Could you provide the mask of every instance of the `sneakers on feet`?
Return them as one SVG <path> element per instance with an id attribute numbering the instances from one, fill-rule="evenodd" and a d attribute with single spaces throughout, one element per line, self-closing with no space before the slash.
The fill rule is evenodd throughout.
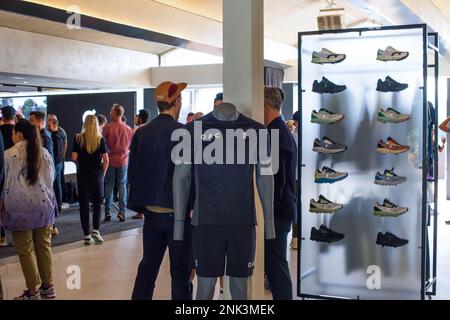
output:
<path id="1" fill-rule="evenodd" d="M 61 205 L 61 209 L 69 209 L 70 208 L 70 204 L 68 203 L 64 203 L 64 201 Z"/>
<path id="2" fill-rule="evenodd" d="M 59 235 L 59 231 L 57 227 L 55 225 L 52 230 L 52 237 L 55 237 Z"/>
<path id="3" fill-rule="evenodd" d="M 33 295 L 30 291 L 31 290 L 25 290 L 21 296 L 17 297 L 16 297 L 12 300 L 41 300 L 41 296 L 39 292 L 40 291 L 36 291 Z"/>
<path id="4" fill-rule="evenodd" d="M 111 220 L 111 215 L 109 213 L 105 213 L 105 216 L 104 221 L 106 222 L 110 222 Z"/>
<path id="5" fill-rule="evenodd" d="M 100 234 L 101 233 L 97 230 L 93 230 L 91 236 L 95 242 L 96 244 L 100 244 L 104 242 L 104 240 Z"/>
<path id="6" fill-rule="evenodd" d="M 93 239 L 91 235 L 87 235 L 89 236 L 85 236 L 84 239 L 84 244 L 88 246 L 89 245 L 95 244 L 95 240 Z"/>
<path id="7" fill-rule="evenodd" d="M 42 284 L 40 288 L 39 287 L 39 292 L 42 298 L 47 299 L 55 299 L 56 297 L 56 293 L 54 285 L 52 284 L 48 286 L 46 286 Z"/>
<path id="8" fill-rule="evenodd" d="M 126 221 L 125 216 L 125 214 L 121 213 L 120 212 L 117 216 L 117 218 L 118 218 L 120 222 L 124 222 Z"/>
<path id="9" fill-rule="evenodd" d="M 6 238 L 2 237 L 0 240 L 0 248 L 2 247 L 6 247 L 8 246 L 8 242 L 7 242 Z"/>

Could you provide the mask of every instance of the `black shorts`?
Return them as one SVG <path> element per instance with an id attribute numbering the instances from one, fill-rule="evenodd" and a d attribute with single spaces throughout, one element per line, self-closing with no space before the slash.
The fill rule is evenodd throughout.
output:
<path id="1" fill-rule="evenodd" d="M 212 226 L 198 226 L 193 228 L 192 234 L 194 258 L 198 277 L 213 278 L 220 277 L 225 275 L 225 263 L 226 265 L 226 275 L 232 277 L 243 278 L 252 276 L 254 267 L 256 239 L 256 231 L 255 226 L 222 227 Z"/>

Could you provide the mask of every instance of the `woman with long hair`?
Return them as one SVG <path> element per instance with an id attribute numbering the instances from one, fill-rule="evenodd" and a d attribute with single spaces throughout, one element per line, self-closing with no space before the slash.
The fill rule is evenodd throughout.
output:
<path id="1" fill-rule="evenodd" d="M 51 238 L 52 228 L 57 212 L 56 198 L 53 190 L 54 172 L 54 164 L 51 156 L 42 146 L 39 133 L 35 127 L 27 120 L 21 120 L 14 126 L 12 139 L 15 145 L 5 152 L 5 182 L 3 196 L 2 222 L 6 229 L 12 231 L 14 243 L 20 262 L 21 267 L 25 278 L 27 289 L 20 297 L 14 298 L 18 300 L 38 300 L 42 297 L 51 299 L 56 297 L 53 283 Z"/>
<path id="2" fill-rule="evenodd" d="M 109 160 L 107 146 L 106 142 L 101 133 L 96 115 L 88 115 L 84 121 L 82 132 L 76 136 L 73 145 L 72 160 L 78 164 L 77 174 L 78 190 L 81 223 L 83 228 L 85 245 L 100 244 L 104 241 L 99 232 L 101 206 L 104 195 L 104 177 L 109 164 Z M 90 230 L 90 224 L 89 220 L 90 212 L 90 201 L 93 205 L 93 230 L 91 234 Z"/>

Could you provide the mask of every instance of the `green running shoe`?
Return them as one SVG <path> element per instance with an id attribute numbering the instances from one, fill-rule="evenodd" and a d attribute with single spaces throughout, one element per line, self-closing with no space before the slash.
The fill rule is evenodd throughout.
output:
<path id="1" fill-rule="evenodd" d="M 379 110 L 377 118 L 378 121 L 386 124 L 387 123 L 395 123 L 393 124 L 404 122 L 410 120 L 410 115 L 405 115 L 392 108 L 389 108 L 385 111 L 382 109 Z"/>
<path id="2" fill-rule="evenodd" d="M 311 118 L 311 122 L 317 124 L 334 124 L 340 122 L 346 117 L 342 114 L 337 114 L 330 111 L 326 109 L 322 108 L 318 112 L 314 110 L 312 111 Z"/>

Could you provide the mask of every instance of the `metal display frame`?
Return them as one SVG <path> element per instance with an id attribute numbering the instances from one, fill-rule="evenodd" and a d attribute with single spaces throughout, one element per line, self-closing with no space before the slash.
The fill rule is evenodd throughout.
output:
<path id="1" fill-rule="evenodd" d="M 373 28 L 361 28 L 334 30 L 298 32 L 298 83 L 299 123 L 303 124 L 303 95 L 306 91 L 302 86 L 303 77 L 302 72 L 302 38 L 306 36 L 351 33 L 363 33 L 393 30 L 421 29 L 423 33 L 423 87 L 419 87 L 423 92 L 423 136 L 422 187 L 422 228 L 421 266 L 421 283 L 420 298 L 424 300 L 436 295 L 437 285 L 437 266 L 438 192 L 438 181 L 437 172 L 439 163 L 437 153 L 434 159 L 434 183 L 433 208 L 431 208 L 427 193 L 428 183 L 427 179 L 428 171 L 428 125 L 429 121 L 428 108 L 428 74 L 430 70 L 434 72 L 435 93 L 434 102 L 435 112 L 434 116 L 435 130 L 434 145 L 432 149 L 438 152 L 438 132 L 437 123 L 439 103 L 439 88 L 438 84 L 439 68 L 439 33 L 431 32 L 426 24 L 415 24 L 409 25 L 390 26 Z M 303 162 L 303 132 L 299 129 L 298 166 L 298 196 L 297 207 L 299 235 L 299 241 L 297 257 L 297 296 L 303 299 L 310 299 L 350 300 L 348 297 L 310 294 L 302 291 L 302 274 L 301 265 L 302 246 L 305 236 L 302 232 L 302 170 L 305 166 Z M 433 248 L 429 251 L 428 227 L 432 228 L 433 235 L 432 239 Z M 429 53 L 434 55 L 434 62 L 429 64 Z M 426 261 L 431 258 L 433 262 L 432 267 Z M 430 216 L 433 216 L 433 223 L 430 223 Z M 431 275 L 428 279 L 427 274 Z"/>

